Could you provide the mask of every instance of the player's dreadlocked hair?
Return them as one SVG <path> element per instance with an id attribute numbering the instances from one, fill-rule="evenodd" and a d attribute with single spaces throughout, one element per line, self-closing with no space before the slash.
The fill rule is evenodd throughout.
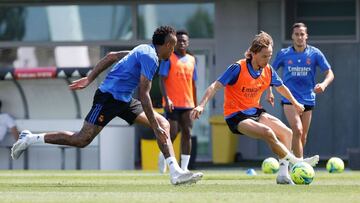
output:
<path id="1" fill-rule="evenodd" d="M 175 35 L 176 33 L 175 29 L 169 26 L 159 26 L 155 31 L 152 38 L 152 43 L 155 45 L 163 45 L 167 36 L 172 34 Z"/>
<path id="2" fill-rule="evenodd" d="M 254 54 L 258 53 L 263 49 L 261 48 L 266 48 L 272 46 L 273 46 L 273 41 L 271 36 L 265 32 L 263 31 L 260 32 L 260 33 L 256 35 L 252 42 L 250 47 L 249 48 L 245 53 L 245 57 L 248 59 L 251 59 L 251 53 L 255 53 Z"/>

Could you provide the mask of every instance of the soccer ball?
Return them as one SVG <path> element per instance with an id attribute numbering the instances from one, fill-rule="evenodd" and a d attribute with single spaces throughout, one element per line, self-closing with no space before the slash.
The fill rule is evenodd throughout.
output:
<path id="1" fill-rule="evenodd" d="M 291 170 L 291 178 L 295 184 L 299 184 L 306 185 L 310 184 L 312 182 L 315 175 L 315 174 L 314 170 L 312 166 L 305 162 L 301 162 L 294 164 Z"/>
<path id="2" fill-rule="evenodd" d="M 343 160 L 337 157 L 333 157 L 329 159 L 326 165 L 326 168 L 329 173 L 340 173 L 344 171 L 344 164 Z"/>
<path id="3" fill-rule="evenodd" d="M 266 174 L 273 174 L 278 172 L 279 168 L 279 162 L 277 161 L 278 160 L 272 157 L 268 157 L 270 158 L 266 158 L 262 163 L 262 171 Z"/>

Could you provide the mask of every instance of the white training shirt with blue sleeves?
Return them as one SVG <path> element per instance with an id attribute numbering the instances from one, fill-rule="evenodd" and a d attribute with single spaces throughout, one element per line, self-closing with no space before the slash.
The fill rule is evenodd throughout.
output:
<path id="1" fill-rule="evenodd" d="M 330 65 L 325 57 L 321 51 L 315 47 L 308 45 L 303 52 L 296 52 L 293 46 L 280 50 L 272 64 L 273 68 L 277 70 L 281 67 L 283 67 L 282 74 L 282 78 L 285 85 L 289 88 L 291 92 L 298 102 L 304 105 L 315 106 L 315 98 L 316 96 L 314 92 L 316 71 L 317 65 L 323 72 L 331 69 Z M 286 98 L 282 97 L 282 101 L 285 103 L 290 103 Z"/>
<path id="2" fill-rule="evenodd" d="M 127 102 L 131 101 L 133 92 L 137 87 L 140 81 L 140 77 L 141 75 L 145 76 L 148 80 L 152 80 L 155 73 L 159 65 L 159 62 L 154 45 L 143 44 L 136 47 L 128 54 L 123 58 L 115 64 L 104 80 L 98 88 L 103 92 L 111 93 L 115 99 L 122 101 Z"/>

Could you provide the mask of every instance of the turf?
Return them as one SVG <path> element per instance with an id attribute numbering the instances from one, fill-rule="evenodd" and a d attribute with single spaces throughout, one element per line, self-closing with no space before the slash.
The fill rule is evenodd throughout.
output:
<path id="1" fill-rule="evenodd" d="M 318 202 L 324 203 L 329 202 L 360 202 L 360 171 L 346 171 L 340 174 L 330 174 L 325 171 L 316 171 L 316 176 L 312 184 L 307 186 L 301 185 L 292 186 L 275 184 L 275 175 L 266 175 L 258 171 L 256 176 L 247 176 L 244 170 L 238 170 L 205 170 L 203 180 L 193 185 L 174 186 L 170 184 L 168 175 L 161 175 L 155 172 L 131 171 L 45 171 L 41 170 L 35 171 L 0 171 L 0 202 L 79 202 L 100 202 L 104 203 L 111 202 L 185 202 L 189 203 L 200 202 Z"/>

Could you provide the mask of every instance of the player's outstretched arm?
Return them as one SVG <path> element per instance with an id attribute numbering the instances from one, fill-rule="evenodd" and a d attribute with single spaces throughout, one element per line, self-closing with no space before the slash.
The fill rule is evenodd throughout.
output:
<path id="1" fill-rule="evenodd" d="M 201 101 L 198 106 L 197 106 L 192 110 L 190 115 L 191 119 L 198 119 L 204 110 L 205 107 L 209 100 L 212 99 L 218 90 L 224 87 L 220 82 L 216 80 L 216 81 L 211 84 L 206 90 L 205 94 L 202 98 Z"/>
<path id="2" fill-rule="evenodd" d="M 292 94 L 288 88 L 283 84 L 284 85 L 279 86 L 275 88 L 278 92 L 292 103 L 300 115 L 301 115 L 304 110 L 304 106 L 297 101 Z"/>
<path id="3" fill-rule="evenodd" d="M 72 90 L 76 90 L 85 88 L 102 72 L 109 67 L 115 62 L 119 60 L 125 56 L 130 52 L 128 51 L 120 51 L 118 52 L 110 52 L 97 63 L 92 71 L 89 75 L 89 76 L 81 78 L 81 79 L 73 81 L 69 86 L 70 89 Z"/>

